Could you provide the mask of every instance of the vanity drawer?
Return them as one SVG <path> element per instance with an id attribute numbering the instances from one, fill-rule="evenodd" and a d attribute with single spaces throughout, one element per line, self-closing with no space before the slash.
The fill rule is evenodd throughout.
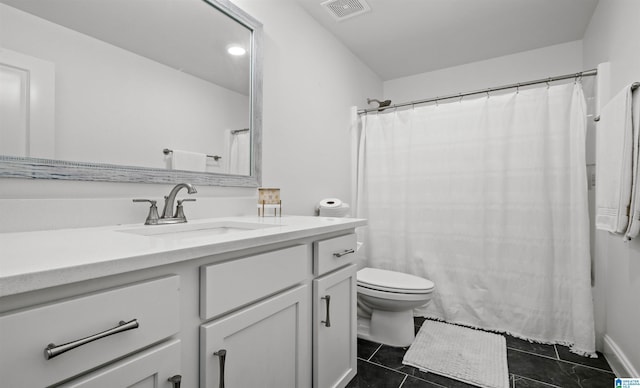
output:
<path id="1" fill-rule="evenodd" d="M 179 331 L 179 276 L 173 276 L 104 291 L 0 316 L 0 373 L 3 387 L 35 387 L 51 385 L 121 357 L 173 335 Z M 130 322 L 136 320 L 138 327 L 105 336 L 46 359 L 46 351 L 49 344 L 62 345 L 100 333 L 119 326 L 120 321 Z"/>
<path id="2" fill-rule="evenodd" d="M 113 363 L 105 367 L 59 386 L 56 388 L 103 388 L 126 387 L 132 388 L 153 387 L 174 387 L 168 380 L 177 375 L 181 377 L 181 352 L 179 340 L 173 340 L 150 348 Z"/>
<path id="3" fill-rule="evenodd" d="M 201 267 L 201 282 L 200 315 L 203 320 L 210 319 L 258 300 L 299 283 L 303 281 L 311 275 L 311 259 L 308 245 L 299 245 L 293 247 Z"/>
<path id="4" fill-rule="evenodd" d="M 351 263 L 355 262 L 356 240 L 356 233 L 343 236 L 314 242 L 314 276 L 318 276 Z"/>

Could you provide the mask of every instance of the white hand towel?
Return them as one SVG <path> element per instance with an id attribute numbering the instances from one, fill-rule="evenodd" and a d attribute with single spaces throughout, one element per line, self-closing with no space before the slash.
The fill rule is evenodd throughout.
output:
<path id="1" fill-rule="evenodd" d="M 611 100 L 602 110 L 596 136 L 596 218 L 595 223 L 597 229 L 605 230 L 615 233 L 624 233 L 628 224 L 628 208 L 631 197 L 632 171 L 632 148 L 631 85 L 628 85 Z"/>
<path id="2" fill-rule="evenodd" d="M 631 200 L 629 216 L 629 224 L 625 236 L 627 239 L 631 239 L 637 236 L 640 231 L 640 89 L 637 88 L 632 94 L 632 108 L 633 156 L 633 163 L 632 186 Z"/>
<path id="3" fill-rule="evenodd" d="M 205 172 L 206 168 L 206 161 L 207 157 L 206 154 L 180 150 L 173 150 L 171 160 L 171 168 L 174 170 L 183 170 L 199 172 Z"/>

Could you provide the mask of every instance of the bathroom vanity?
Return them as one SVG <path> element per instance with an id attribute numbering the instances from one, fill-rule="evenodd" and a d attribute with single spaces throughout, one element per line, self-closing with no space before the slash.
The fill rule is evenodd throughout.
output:
<path id="1" fill-rule="evenodd" d="M 356 302 L 355 227 L 366 225 L 364 220 L 311 217 L 254 218 L 241 217 L 191 221 L 180 225 L 136 225 L 0 234 L 0 361 L 2 386 L 127 387 L 344 387 L 356 373 Z"/>

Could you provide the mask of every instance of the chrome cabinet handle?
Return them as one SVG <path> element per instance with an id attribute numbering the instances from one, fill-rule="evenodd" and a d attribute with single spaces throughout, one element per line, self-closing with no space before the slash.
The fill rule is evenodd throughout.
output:
<path id="1" fill-rule="evenodd" d="M 181 386 L 181 375 L 175 375 L 171 377 L 167 380 L 173 384 L 173 388 L 180 388 Z"/>
<path id="2" fill-rule="evenodd" d="M 222 349 L 218 351 L 213 353 L 214 355 L 219 357 L 220 366 L 220 370 L 219 375 L 220 375 L 219 382 L 219 388 L 224 388 L 225 384 L 225 376 L 224 378 L 225 366 L 226 355 L 227 351 L 224 349 Z"/>
<path id="3" fill-rule="evenodd" d="M 333 256 L 339 258 L 341 257 L 355 252 L 355 250 L 353 249 L 347 249 L 342 252 L 334 253 Z"/>
<path id="4" fill-rule="evenodd" d="M 326 296 L 321 298 L 321 299 L 326 300 L 326 320 L 320 322 L 325 324 L 325 327 L 331 327 L 330 316 L 330 299 L 331 299 L 330 295 L 326 295 Z"/>
<path id="5" fill-rule="evenodd" d="M 108 330 L 71 342 L 60 345 L 56 345 L 52 343 L 47 346 L 44 351 L 44 357 L 48 360 L 66 352 L 86 344 L 106 337 L 112 335 L 140 327 L 136 318 L 128 322 L 120 321 L 118 326 Z"/>

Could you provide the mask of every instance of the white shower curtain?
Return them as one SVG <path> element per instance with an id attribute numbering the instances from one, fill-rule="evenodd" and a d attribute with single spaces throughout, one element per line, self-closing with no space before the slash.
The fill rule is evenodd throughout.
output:
<path id="1" fill-rule="evenodd" d="M 230 130 L 225 132 L 226 150 L 226 172 L 230 174 L 250 175 L 250 138 L 250 131 L 234 132 Z"/>
<path id="2" fill-rule="evenodd" d="M 594 327 L 590 278 L 589 228 L 585 156 L 586 109 L 581 83 L 523 90 L 505 95 L 494 95 L 391 112 L 362 116 L 358 156 L 357 216 L 370 220 L 362 234 L 368 266 L 408 272 L 431 279 L 436 285 L 435 295 L 421 315 L 456 323 L 503 332 L 539 342 L 571 345 L 574 352 L 591 356 L 595 350 Z"/>

